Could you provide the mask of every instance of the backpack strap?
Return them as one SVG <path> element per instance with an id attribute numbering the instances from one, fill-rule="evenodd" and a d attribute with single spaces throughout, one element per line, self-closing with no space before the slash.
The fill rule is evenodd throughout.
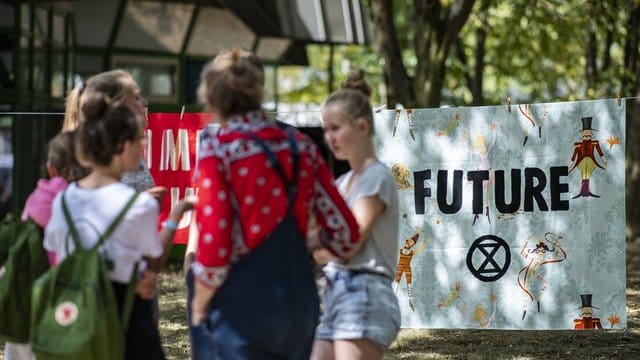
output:
<path id="1" fill-rule="evenodd" d="M 135 192 L 132 196 L 127 202 L 123 208 L 118 214 L 114 220 L 100 237 L 94 248 L 99 247 L 112 233 L 119 224 L 133 204 L 137 198 L 140 192 Z M 69 211 L 65 198 L 66 194 L 66 189 L 61 196 L 62 207 L 66 222 L 76 247 L 78 249 L 81 245 L 80 240 L 80 236 L 74 224 Z"/>
<path id="2" fill-rule="evenodd" d="M 127 289 L 121 311 L 121 323 L 125 332 L 127 331 L 135 295 L 135 289 L 137 282 L 137 276 L 139 263 L 135 262 L 134 266 Z M 108 227 L 103 234 L 101 234 L 97 243 L 92 249 L 95 249 L 105 242 L 110 236 L 122 220 L 137 198 L 140 193 L 136 191 L 131 197 L 113 221 Z M 73 222 L 65 199 L 66 191 L 62 195 L 62 206 L 65 218 L 77 250 L 81 246 L 79 234 Z"/>
<path id="3" fill-rule="evenodd" d="M 293 210 L 298 189 L 297 187 L 298 179 L 299 157 L 299 149 L 295 137 L 295 130 L 292 128 L 285 128 L 280 126 L 284 131 L 287 137 L 288 142 L 290 146 L 290 150 L 292 159 L 292 177 L 289 181 L 282 166 L 273 152 L 266 144 L 264 140 L 252 132 L 246 131 L 240 131 L 240 132 L 249 136 L 258 143 L 267 157 L 269 162 L 283 182 L 288 195 L 288 210 Z"/>
<path id="4" fill-rule="evenodd" d="M 138 275 L 139 262 L 136 262 L 133 269 L 130 280 L 128 285 L 123 304 L 121 311 L 121 323 L 124 330 L 126 334 L 128 328 L 130 317 L 132 311 L 135 295 L 135 290 L 137 283 Z"/>

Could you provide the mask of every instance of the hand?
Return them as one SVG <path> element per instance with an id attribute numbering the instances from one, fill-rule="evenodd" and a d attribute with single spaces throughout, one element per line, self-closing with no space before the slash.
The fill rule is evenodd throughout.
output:
<path id="1" fill-rule="evenodd" d="M 334 258 L 334 256 L 325 248 L 322 248 L 315 250 L 311 253 L 315 261 L 318 265 L 324 265 Z"/>
<path id="2" fill-rule="evenodd" d="M 198 201 L 198 197 L 194 195 L 186 197 L 182 200 L 177 203 L 171 210 L 169 215 L 169 219 L 179 222 L 185 212 L 193 209 L 197 205 Z"/>
<path id="3" fill-rule="evenodd" d="M 153 300 L 156 294 L 157 284 L 157 273 L 154 272 L 148 269 L 146 269 L 142 274 L 136 285 L 135 291 L 138 296 L 144 300 Z"/>
<path id="4" fill-rule="evenodd" d="M 307 231 L 307 240 L 306 242 L 307 248 L 309 252 L 313 252 L 313 251 L 324 247 L 324 246 L 321 241 L 320 234 L 321 230 L 319 226 L 314 226 L 316 227 L 309 227 Z"/>
<path id="5" fill-rule="evenodd" d="M 157 200 L 160 205 L 162 204 L 164 197 L 165 196 L 167 192 L 167 188 L 160 186 L 156 186 L 147 190 L 148 193 Z"/>

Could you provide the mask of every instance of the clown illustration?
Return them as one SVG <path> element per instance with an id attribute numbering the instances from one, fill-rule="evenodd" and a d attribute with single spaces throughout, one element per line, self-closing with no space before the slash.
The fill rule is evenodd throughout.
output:
<path id="1" fill-rule="evenodd" d="M 593 131 L 598 131 L 591 128 L 592 121 L 592 117 L 582 117 L 582 141 L 574 143 L 574 150 L 569 167 L 569 174 L 577 167 L 581 174 L 581 188 L 579 193 L 572 198 L 574 199 L 580 197 L 594 197 L 599 198 L 600 196 L 592 193 L 590 190 L 590 177 L 597 167 L 603 169 L 608 165 L 598 140 L 593 139 Z M 597 162 L 595 154 L 596 152 L 604 163 L 604 166 Z"/>
<path id="2" fill-rule="evenodd" d="M 547 288 L 548 284 L 544 274 L 546 266 L 550 264 L 559 263 L 565 260 L 567 256 L 565 251 L 560 244 L 563 237 L 547 231 L 544 236 L 544 240 L 536 243 L 536 244 L 528 248 L 528 242 L 525 242 L 520 253 L 525 259 L 529 261 L 518 273 L 517 280 L 518 285 L 524 294 L 525 301 L 522 319 L 524 321 L 530 303 L 535 302 L 537 311 L 540 314 L 540 300 Z"/>
<path id="3" fill-rule="evenodd" d="M 602 325 L 599 318 L 593 316 L 593 309 L 597 309 L 597 307 L 592 306 L 592 294 L 580 294 L 582 304 L 581 308 L 581 318 L 574 319 L 574 329 L 577 330 L 603 329 Z"/>
<path id="4" fill-rule="evenodd" d="M 397 292 L 400 286 L 400 282 L 404 273 L 407 286 L 407 292 L 411 309 L 414 310 L 414 307 L 412 299 L 412 293 L 411 289 L 412 277 L 411 261 L 413 256 L 422 252 L 431 239 L 426 239 L 421 245 L 414 249 L 418 241 L 420 234 L 424 231 L 419 231 L 416 229 L 418 232 L 410 238 L 405 239 L 405 245 L 399 250 L 400 254 L 395 280 L 395 291 Z"/>
<path id="5" fill-rule="evenodd" d="M 407 165 L 400 163 L 392 164 L 391 171 L 395 179 L 398 190 L 403 190 L 412 189 L 413 185 L 409 182 L 410 171 Z"/>

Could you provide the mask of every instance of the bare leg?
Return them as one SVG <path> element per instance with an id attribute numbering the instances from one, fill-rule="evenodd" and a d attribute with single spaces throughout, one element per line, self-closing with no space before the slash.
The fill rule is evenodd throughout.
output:
<path id="1" fill-rule="evenodd" d="M 315 340 L 313 344 L 312 352 L 309 360 L 334 360 L 334 354 L 333 343 L 329 341 L 323 340 Z"/>
<path id="2" fill-rule="evenodd" d="M 335 360 L 356 360 L 360 359 L 365 360 L 382 360 L 384 355 L 383 349 L 378 346 L 369 340 L 365 339 L 357 339 L 353 340 L 339 340 L 334 342 L 335 352 Z"/>

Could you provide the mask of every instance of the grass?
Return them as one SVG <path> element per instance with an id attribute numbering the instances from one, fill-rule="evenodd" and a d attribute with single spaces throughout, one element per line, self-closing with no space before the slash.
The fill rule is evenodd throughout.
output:
<path id="1" fill-rule="evenodd" d="M 640 359 L 640 238 L 627 242 L 627 316 L 628 330 L 625 334 L 622 330 L 590 331 L 554 331 L 478 330 L 460 330 L 428 329 L 423 330 L 403 329 L 385 356 L 385 359 L 510 359 L 524 360 L 543 359 Z M 180 267 L 174 264 L 160 277 L 159 284 L 161 313 L 160 318 L 160 330 L 167 359 L 188 359 L 190 350 L 185 319 L 184 285 Z M 5 358 L 0 348 L 0 359 Z"/>
<path id="2" fill-rule="evenodd" d="M 464 330 L 427 329 L 423 330 L 403 329 L 385 356 L 385 359 L 515 359 L 521 360 L 536 359 L 609 359 L 613 358 L 628 359 L 640 359 L 640 238 L 627 243 L 627 321 L 628 329 L 626 333 L 621 330 L 591 331 L 567 331 Z M 184 319 L 184 292 L 181 271 L 176 265 L 160 277 L 161 320 L 160 324 L 164 347 L 168 359 L 188 359 L 189 349 L 186 326 Z"/>

